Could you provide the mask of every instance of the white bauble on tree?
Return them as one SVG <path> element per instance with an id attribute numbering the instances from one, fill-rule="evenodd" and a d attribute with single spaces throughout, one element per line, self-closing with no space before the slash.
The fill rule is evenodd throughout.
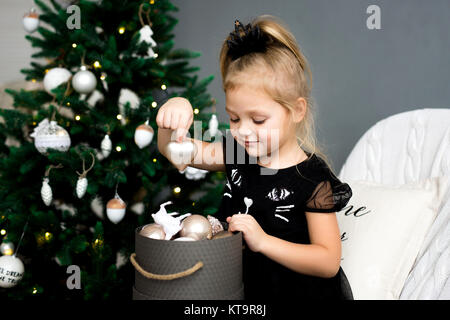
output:
<path id="1" fill-rule="evenodd" d="M 24 266 L 21 260 L 15 256 L 4 255 L 0 257 L 0 287 L 5 288 L 9 288 L 13 287 L 22 279 L 24 272 Z"/>
<path id="2" fill-rule="evenodd" d="M 101 143 L 101 151 L 104 158 L 108 157 L 109 156 L 112 149 L 112 143 L 110 139 L 108 134 L 106 134 Z"/>
<path id="3" fill-rule="evenodd" d="M 60 85 L 68 81 L 72 75 L 70 71 L 64 68 L 57 67 L 49 70 L 44 77 L 43 82 L 44 87 L 47 92 L 52 95 L 54 94 L 51 91 Z"/>
<path id="4" fill-rule="evenodd" d="M 135 142 L 140 149 L 144 148 L 150 144 L 153 138 L 154 134 L 154 129 L 149 125 L 149 121 L 148 120 L 144 123 L 146 124 L 139 125 L 136 129 L 134 137 Z"/>
<path id="5" fill-rule="evenodd" d="M 39 26 L 39 19 L 38 14 L 37 14 L 35 9 L 33 7 L 29 12 L 24 15 L 23 22 L 24 29 L 29 33 L 36 31 Z"/>
<path id="6" fill-rule="evenodd" d="M 43 180 L 42 186 L 41 189 L 41 197 L 44 203 L 48 206 L 51 204 L 52 200 L 52 190 L 49 184 L 49 178 L 45 177 Z"/>
<path id="7" fill-rule="evenodd" d="M 83 66 L 80 71 L 79 71 L 73 76 L 72 81 L 72 85 L 75 91 L 76 91 L 81 94 L 87 94 L 91 92 L 95 89 L 97 84 L 97 80 L 94 74 Z"/>
<path id="8" fill-rule="evenodd" d="M 39 123 L 39 124 L 30 135 L 34 140 L 35 146 L 40 153 L 45 154 L 49 148 L 59 150 L 57 151 L 66 152 L 70 147 L 71 141 L 70 137 L 68 133 L 65 129 L 58 125 L 56 121 L 48 121 L 47 117 Z"/>
<path id="9" fill-rule="evenodd" d="M 106 208 L 107 214 L 108 219 L 115 224 L 116 224 L 121 221 L 124 217 L 126 209 L 126 205 L 124 201 L 120 198 L 118 194 L 116 194 L 114 198 L 108 201 Z"/>

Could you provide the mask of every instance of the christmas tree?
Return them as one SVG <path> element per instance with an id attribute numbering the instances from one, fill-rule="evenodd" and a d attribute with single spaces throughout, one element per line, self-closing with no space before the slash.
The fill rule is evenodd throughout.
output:
<path id="1" fill-rule="evenodd" d="M 220 172 L 195 172 L 193 176 L 178 170 L 157 150 L 155 119 L 160 106 L 172 96 L 186 97 L 194 108 L 194 121 L 201 121 L 202 132 L 210 128 L 210 120 L 216 120 L 214 101 L 206 91 L 213 75 L 200 81 L 195 73 L 200 68 L 190 66 L 188 59 L 197 58 L 201 53 L 175 48 L 172 31 L 178 20 L 169 14 L 179 10 L 167 0 L 139 1 L 108 0 L 98 1 L 35 1 L 37 9 L 24 16 L 24 27 L 31 34 L 25 36 L 38 51 L 32 56 L 46 62 L 31 62 L 31 68 L 21 70 L 27 80 L 43 84 L 43 88 L 35 90 L 6 90 L 14 99 L 14 110 L 0 110 L 0 137 L 3 142 L 0 146 L 0 229 L 3 257 L 10 255 L 24 264 L 24 270 L 15 274 L 17 282 L 7 284 L 4 277 L 0 297 L 10 299 L 130 299 L 135 273 L 128 259 L 134 248 L 135 231 L 137 227 L 153 222 L 152 216 L 163 202 L 173 201 L 167 209 L 172 212 L 214 215 L 218 208 L 217 198 L 222 197 L 224 174 Z M 69 285 L 71 273 L 78 268 L 81 272 L 81 283 Z M 226 124 L 220 124 L 218 130 L 226 129 Z"/>

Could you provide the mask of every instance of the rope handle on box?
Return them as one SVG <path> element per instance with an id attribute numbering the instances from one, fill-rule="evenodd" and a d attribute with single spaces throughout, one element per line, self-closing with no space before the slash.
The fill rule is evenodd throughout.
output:
<path id="1" fill-rule="evenodd" d="M 170 274 L 165 275 L 155 274 L 148 272 L 141 267 L 135 259 L 136 255 L 134 252 L 130 257 L 130 260 L 132 264 L 139 273 L 145 277 L 149 279 L 164 280 L 171 280 L 179 278 L 185 277 L 192 274 L 204 266 L 202 261 L 197 262 L 194 266 L 184 271 L 176 273 Z"/>

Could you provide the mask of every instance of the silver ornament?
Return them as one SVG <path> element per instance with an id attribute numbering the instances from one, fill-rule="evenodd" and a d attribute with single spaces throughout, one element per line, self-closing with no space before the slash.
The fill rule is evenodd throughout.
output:
<path id="1" fill-rule="evenodd" d="M 189 237 L 198 238 L 199 240 L 210 239 L 212 238 L 212 228 L 210 223 L 207 218 L 201 215 L 197 214 L 193 214 L 184 219 L 181 223 L 181 227 L 180 234 L 181 237 Z"/>
<path id="2" fill-rule="evenodd" d="M 10 256 L 9 255 L 5 255 L 0 257 L 0 287 L 5 288 L 10 288 L 15 286 L 22 279 L 24 272 L 24 266 L 21 260 L 14 255 Z"/>
<path id="3" fill-rule="evenodd" d="M 87 94 L 91 92 L 95 89 L 97 84 L 97 80 L 95 76 L 91 71 L 85 70 L 82 69 L 75 74 L 72 79 L 72 85 L 75 90 L 76 91 L 81 94 Z"/>
<path id="4" fill-rule="evenodd" d="M 45 75 L 43 80 L 43 84 L 45 89 L 49 94 L 54 95 L 51 91 L 60 85 L 68 81 L 72 75 L 70 71 L 64 68 L 56 67 L 58 68 L 53 68 L 48 71 Z"/>
<path id="5" fill-rule="evenodd" d="M 77 196 L 81 199 L 84 195 L 87 189 L 88 183 L 87 178 L 83 177 L 83 178 L 80 177 L 77 182 L 76 189 Z"/>
<path id="6" fill-rule="evenodd" d="M 38 14 L 37 14 L 35 9 L 33 7 L 28 13 L 24 15 L 23 22 L 24 29 L 29 33 L 36 31 L 39 26 L 39 19 Z"/>
<path id="7" fill-rule="evenodd" d="M 11 242 L 5 241 L 0 244 L 0 253 L 3 255 L 12 255 L 14 252 L 14 244 Z"/>
<path id="8" fill-rule="evenodd" d="M 225 238 L 233 235 L 233 233 L 227 230 L 223 230 L 219 232 L 212 237 L 212 240 L 223 238 Z"/>
<path id="9" fill-rule="evenodd" d="M 56 123 L 56 121 L 50 121 L 50 124 L 47 119 L 43 119 L 39 124 L 30 135 L 34 140 L 35 146 L 40 153 L 45 154 L 49 148 L 59 150 L 57 151 L 65 152 L 69 149 L 71 144 L 71 140 L 69 135 L 67 131 Z"/>
<path id="10" fill-rule="evenodd" d="M 108 134 L 106 134 L 101 143 L 101 151 L 103 155 L 105 158 L 108 157 L 112 149 L 112 143 L 110 139 Z"/>
<path id="11" fill-rule="evenodd" d="M 144 123 L 146 124 L 139 125 L 136 129 L 134 137 L 135 142 L 140 149 L 144 148 L 150 144 L 153 138 L 154 134 L 154 129 L 149 125 L 149 121 L 148 120 Z"/>
<path id="12" fill-rule="evenodd" d="M 52 200 L 52 190 L 49 184 L 49 178 L 45 177 L 43 180 L 42 186 L 41 189 L 41 197 L 44 203 L 48 206 L 51 204 Z"/>
<path id="13" fill-rule="evenodd" d="M 139 234 L 145 237 L 160 240 L 164 240 L 166 236 L 166 235 L 162 226 L 156 223 L 152 223 L 147 225 L 146 225 L 140 230 Z"/>
<path id="14" fill-rule="evenodd" d="M 212 228 L 212 234 L 213 236 L 217 234 L 219 232 L 224 230 L 223 226 L 222 225 L 218 219 L 210 215 L 208 215 L 207 218 Z"/>

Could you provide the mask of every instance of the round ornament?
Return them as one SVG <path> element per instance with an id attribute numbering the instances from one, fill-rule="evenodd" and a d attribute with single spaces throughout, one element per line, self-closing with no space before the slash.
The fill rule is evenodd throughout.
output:
<path id="1" fill-rule="evenodd" d="M 95 89 L 97 84 L 97 80 L 94 74 L 90 71 L 85 69 L 85 67 L 84 67 L 73 76 L 72 81 L 72 85 L 75 90 L 76 91 L 81 94 L 87 94 L 91 92 Z"/>
<path id="2" fill-rule="evenodd" d="M 217 234 L 219 232 L 224 230 L 224 229 L 222 225 L 218 219 L 213 216 L 209 215 L 208 214 L 207 218 L 212 228 L 212 234 L 213 236 Z"/>
<path id="3" fill-rule="evenodd" d="M 124 217 L 126 209 L 126 205 L 124 201 L 116 194 L 115 198 L 109 200 L 106 207 L 107 215 L 110 221 L 116 224 L 121 221 Z"/>
<path id="4" fill-rule="evenodd" d="M 215 239 L 225 238 L 233 235 L 233 233 L 227 230 L 223 230 L 219 232 L 212 237 L 213 241 Z"/>
<path id="5" fill-rule="evenodd" d="M 139 234 L 145 237 L 160 240 L 164 240 L 166 235 L 165 234 L 163 227 L 160 225 L 155 223 L 151 223 L 151 224 L 146 225 L 140 230 Z"/>
<path id="6" fill-rule="evenodd" d="M 172 141 L 167 144 L 167 148 L 169 155 L 170 160 L 175 164 L 183 164 L 190 163 L 194 158 L 197 151 L 194 143 L 190 141 L 178 142 L 174 142 Z"/>
<path id="7" fill-rule="evenodd" d="M 45 154 L 48 148 L 55 149 L 62 152 L 66 152 L 70 148 L 71 140 L 69 134 L 65 129 L 58 125 L 56 121 L 52 121 L 51 120 L 49 124 L 47 119 L 44 119 L 38 126 L 30 136 L 34 138 L 35 146 L 40 153 Z"/>
<path id="8" fill-rule="evenodd" d="M 154 134 L 154 129 L 149 125 L 149 121 L 148 120 L 143 124 L 139 125 L 136 129 L 134 137 L 135 142 L 140 149 L 144 148 L 150 144 L 153 138 Z"/>
<path id="9" fill-rule="evenodd" d="M 37 30 L 37 29 L 39 25 L 39 19 L 38 14 L 37 14 L 35 9 L 33 7 L 29 12 L 24 15 L 23 22 L 24 29 L 29 33 L 32 33 Z"/>
<path id="10" fill-rule="evenodd" d="M 70 71 L 64 68 L 57 67 L 49 70 L 44 77 L 43 82 L 44 87 L 45 89 L 49 94 L 54 95 L 51 91 L 60 85 L 68 81 L 72 75 Z"/>
<path id="11" fill-rule="evenodd" d="M 193 214 L 184 219 L 181 223 L 181 227 L 180 234 L 181 237 L 187 237 L 198 238 L 199 240 L 210 239 L 212 238 L 212 228 L 210 223 L 207 218 L 201 215 L 197 214 Z"/>
<path id="12" fill-rule="evenodd" d="M 20 259 L 13 255 L 11 256 L 5 255 L 0 257 L 0 287 L 5 288 L 9 288 L 13 287 L 22 279 L 24 272 L 24 265 Z"/>

